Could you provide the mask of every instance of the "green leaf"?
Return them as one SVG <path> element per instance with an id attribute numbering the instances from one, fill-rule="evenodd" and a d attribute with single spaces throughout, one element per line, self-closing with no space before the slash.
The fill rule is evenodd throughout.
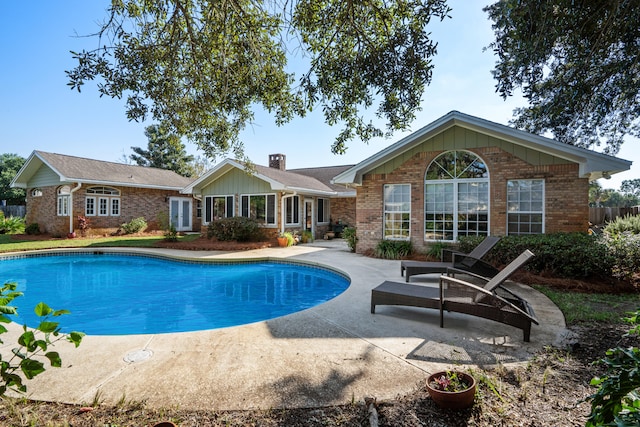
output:
<path id="1" fill-rule="evenodd" d="M 18 344 L 29 349 L 30 349 L 33 344 L 35 341 L 35 336 L 33 332 L 31 331 L 25 331 L 18 339 Z"/>
<path id="2" fill-rule="evenodd" d="M 49 352 L 44 355 L 50 360 L 50 362 L 52 367 L 61 367 L 62 363 L 62 361 L 58 352 Z"/>
<path id="3" fill-rule="evenodd" d="M 37 360 L 26 358 L 20 363 L 20 367 L 22 371 L 28 379 L 32 379 L 36 376 L 45 371 L 45 368 L 43 363 Z"/>
<path id="4" fill-rule="evenodd" d="M 53 312 L 53 316 L 55 317 L 72 313 L 68 310 L 63 309 L 61 310 L 57 310 Z"/>
<path id="5" fill-rule="evenodd" d="M 84 333 L 74 331 L 70 333 L 67 337 L 68 341 L 74 343 L 76 348 L 79 346 L 82 340 L 85 335 Z"/>
<path id="6" fill-rule="evenodd" d="M 56 322 L 43 321 L 38 325 L 37 329 L 42 332 L 45 333 L 51 333 L 55 332 L 58 328 L 59 324 L 60 323 Z"/>
<path id="7" fill-rule="evenodd" d="M 39 302 L 34 309 L 35 314 L 40 317 L 46 316 L 50 315 L 53 311 L 48 305 L 43 302 Z"/>

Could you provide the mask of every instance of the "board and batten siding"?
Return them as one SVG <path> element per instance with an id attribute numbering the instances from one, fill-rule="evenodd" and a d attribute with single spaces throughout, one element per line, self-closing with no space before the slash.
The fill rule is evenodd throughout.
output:
<path id="1" fill-rule="evenodd" d="M 508 153 L 509 153 L 534 166 L 554 165 L 565 164 L 569 162 L 566 160 L 481 133 L 457 126 L 455 126 L 426 140 L 403 153 L 398 155 L 389 161 L 377 167 L 368 173 L 375 174 L 388 174 L 400 167 L 408 160 L 418 153 L 425 152 L 437 152 L 441 151 L 470 149 L 484 147 L 498 147 Z"/>
<path id="2" fill-rule="evenodd" d="M 256 177 L 239 170 L 233 169 L 212 183 L 202 188 L 202 196 L 241 194 L 256 194 L 273 193 L 270 184 Z"/>
<path id="3" fill-rule="evenodd" d="M 28 184 L 28 188 L 37 188 L 44 187 L 65 185 L 65 183 L 60 181 L 60 176 L 48 167 L 41 167 L 33 176 L 30 180 Z"/>

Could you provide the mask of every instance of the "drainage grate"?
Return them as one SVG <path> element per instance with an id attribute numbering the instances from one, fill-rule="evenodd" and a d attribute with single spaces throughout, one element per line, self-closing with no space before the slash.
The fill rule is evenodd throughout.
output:
<path id="1" fill-rule="evenodd" d="M 154 353 L 150 350 L 146 349 L 142 349 L 130 352 L 125 355 L 124 360 L 127 363 L 132 363 L 141 362 L 150 359 Z"/>

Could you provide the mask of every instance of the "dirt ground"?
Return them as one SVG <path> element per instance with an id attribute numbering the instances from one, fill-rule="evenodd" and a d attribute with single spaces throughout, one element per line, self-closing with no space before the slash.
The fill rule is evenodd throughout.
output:
<path id="1" fill-rule="evenodd" d="M 472 371 L 479 384 L 475 403 L 472 408 L 460 411 L 446 411 L 437 407 L 428 395 L 424 378 L 416 377 L 415 389 L 392 400 L 378 401 L 376 405 L 380 426 L 406 427 L 429 426 L 532 426 L 584 426 L 591 405 L 583 400 L 595 391 L 589 384 L 593 377 L 602 374 L 603 366 L 593 363 L 605 355 L 607 349 L 618 346 L 640 346 L 638 337 L 621 337 L 628 329 L 628 325 L 620 324 L 582 324 L 569 328 L 576 334 L 572 344 L 566 348 L 547 347 L 528 363 L 522 366 Z M 171 421 L 179 426 L 370 426 L 370 418 L 364 399 L 370 397 L 375 398 L 375 389 L 367 396 L 355 396 L 353 401 L 337 406 L 319 408 L 285 409 L 274 408 L 257 411 L 186 411 L 179 408 L 147 409 L 144 402 L 124 401 L 113 407 L 88 402 L 86 407 L 24 400 L 4 399 L 0 402 L 0 425 L 85 426 L 153 426 L 163 421 Z M 160 245 L 193 250 L 233 250 L 229 243 L 200 239 L 183 245 L 166 243 Z M 598 290 L 600 284 L 575 281 L 555 281 L 547 277 L 549 283 L 583 291 Z M 546 278 L 523 276 L 523 281 L 542 281 Z M 252 245 L 238 244 L 234 250 L 247 249 L 257 247 Z"/>
<path id="2" fill-rule="evenodd" d="M 590 409 L 589 403 L 583 400 L 595 391 L 589 384 L 592 378 L 602 372 L 602 367 L 591 363 L 603 356 L 609 347 L 639 345 L 637 338 L 620 338 L 628 328 L 622 325 L 583 325 L 572 328 L 578 338 L 570 348 L 546 348 L 525 366 L 472 371 L 479 384 L 474 407 L 460 411 L 448 411 L 438 408 L 429 397 L 424 383 L 427 377 L 417 378 L 414 390 L 390 400 L 377 402 L 379 425 L 392 427 L 447 426 L 583 426 Z M 144 402 L 126 401 L 114 407 L 99 404 L 87 407 L 9 399 L 0 402 L 0 425 L 23 426 L 29 425 L 48 426 L 137 426 L 153 426 L 163 421 L 172 421 L 179 427 L 227 426 L 371 426 L 364 395 L 358 396 L 355 401 L 332 407 L 297 409 L 272 409 L 244 411 L 187 411 L 174 408 L 155 410 L 145 408 Z M 370 397 L 375 397 L 375 390 L 371 390 Z"/>

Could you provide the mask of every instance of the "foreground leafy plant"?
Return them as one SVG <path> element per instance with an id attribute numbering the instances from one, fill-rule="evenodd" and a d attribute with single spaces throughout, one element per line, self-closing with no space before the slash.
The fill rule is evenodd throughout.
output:
<path id="1" fill-rule="evenodd" d="M 590 385 L 598 387 L 597 392 L 587 398 L 591 401 L 591 412 L 585 426 L 589 427 L 602 426 L 635 426 L 640 425 L 640 349 L 636 347 L 623 348 L 617 347 L 607 351 L 605 357 L 598 362 L 606 365 L 607 371 L 606 376 L 593 378 Z M 634 325 L 625 336 L 640 334 L 640 309 L 630 317 L 624 320 Z"/>
<path id="2" fill-rule="evenodd" d="M 23 332 L 18 339 L 18 346 L 12 349 L 13 356 L 6 360 L 0 353 L 0 396 L 4 395 L 8 389 L 23 393 L 28 389 L 23 382 L 22 374 L 27 379 L 33 378 L 46 370 L 44 361 L 48 360 L 51 367 L 60 367 L 62 362 L 59 353 L 48 349 L 61 340 L 66 340 L 79 347 L 84 334 L 77 332 L 72 332 L 68 335 L 60 333 L 59 322 L 55 322 L 50 319 L 70 313 L 66 310 L 54 310 L 41 301 L 33 310 L 40 319 L 39 325 L 33 329 L 23 326 Z M 5 283 L 0 289 L 0 323 L 11 323 L 10 315 L 17 315 L 17 308 L 10 305 L 15 298 L 24 295 L 16 290 L 16 283 Z M 8 332 L 4 325 L 0 324 L 0 334 Z M 0 338 L 0 345 L 4 343 Z"/>

